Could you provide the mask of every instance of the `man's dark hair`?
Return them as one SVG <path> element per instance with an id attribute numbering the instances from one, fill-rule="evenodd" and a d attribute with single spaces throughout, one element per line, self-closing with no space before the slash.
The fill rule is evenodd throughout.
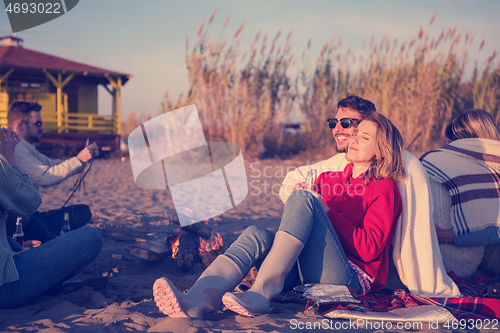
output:
<path id="1" fill-rule="evenodd" d="M 41 104 L 36 103 L 26 102 L 14 102 L 10 105 L 7 117 L 9 127 L 12 128 L 17 122 L 28 121 L 30 118 L 30 113 L 33 111 L 39 112 L 42 108 Z"/>
<path id="2" fill-rule="evenodd" d="M 360 113 L 363 118 L 376 111 L 375 105 L 371 101 L 367 100 L 355 95 L 351 95 L 339 101 L 337 105 L 337 110 L 340 108 L 347 108 L 351 109 Z"/>

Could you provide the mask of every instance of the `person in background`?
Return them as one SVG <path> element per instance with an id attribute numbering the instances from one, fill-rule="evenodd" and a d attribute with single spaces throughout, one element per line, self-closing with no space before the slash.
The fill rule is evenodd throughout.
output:
<path id="1" fill-rule="evenodd" d="M 6 211 L 9 215 L 26 216 L 33 214 L 41 203 L 41 199 L 38 192 L 33 186 L 29 178 L 16 163 L 14 151 L 21 139 L 13 130 L 1 128 L 0 133 L 0 308 L 13 308 L 23 305 L 51 288 L 62 286 L 65 281 L 75 275 L 99 254 L 103 244 L 102 238 L 98 230 L 94 228 L 84 228 L 65 234 L 50 242 L 26 251 L 14 240 L 6 234 Z"/>
<path id="2" fill-rule="evenodd" d="M 37 151 L 34 144 L 40 142 L 43 134 L 44 126 L 40 113 L 41 107 L 38 103 L 22 102 L 15 102 L 10 105 L 7 118 L 9 126 L 18 134 L 21 140 L 15 151 L 15 157 L 19 166 L 26 173 L 37 190 L 40 186 L 47 187 L 55 186 L 70 177 L 82 171 L 87 162 L 91 160 L 93 156 L 97 156 L 99 151 L 95 144 L 86 147 L 75 156 L 64 161 L 51 159 Z M 55 238 L 59 234 L 64 221 L 64 213 L 69 213 L 71 231 L 90 222 L 92 215 L 90 209 L 87 205 L 80 204 L 43 212 L 37 212 L 30 216 L 23 216 L 23 225 L 26 239 L 34 239 L 39 240 L 43 243 Z M 14 231 L 13 226 L 17 216 L 8 215 L 7 231 L 10 236 Z"/>
<path id="3" fill-rule="evenodd" d="M 244 316 L 255 316 L 270 313 L 270 302 L 273 297 L 302 283 L 327 283 L 352 287 L 356 293 L 363 295 L 371 291 L 377 291 L 383 288 L 387 277 L 389 262 L 389 250 L 397 221 L 402 210 L 401 197 L 395 180 L 402 180 L 404 176 L 402 144 L 402 138 L 396 127 L 384 116 L 376 112 L 371 114 L 359 123 L 356 133 L 349 138 L 349 146 L 346 156 L 349 163 L 343 172 L 326 172 L 319 176 L 313 189 L 306 188 L 304 183 L 297 184 L 286 203 L 279 230 L 275 234 L 264 228 L 254 226 L 247 228 L 235 242 L 207 268 L 187 293 L 180 293 L 169 279 L 161 278 L 156 281 L 153 287 L 154 298 L 159 309 L 168 316 L 196 319 L 216 310 L 223 302 L 226 307 Z M 252 288 L 241 294 L 230 293 L 255 264 L 258 268 L 258 273 Z"/>
<path id="4" fill-rule="evenodd" d="M 500 128 L 491 114 L 481 108 L 463 111 L 446 127 L 445 134 L 448 144 L 436 150 L 425 153 L 421 160 L 430 177 L 430 188 L 434 204 L 434 219 L 444 264 L 447 271 L 453 271 L 458 277 L 466 277 L 471 275 L 480 267 L 496 275 L 500 274 L 500 191 Z"/>

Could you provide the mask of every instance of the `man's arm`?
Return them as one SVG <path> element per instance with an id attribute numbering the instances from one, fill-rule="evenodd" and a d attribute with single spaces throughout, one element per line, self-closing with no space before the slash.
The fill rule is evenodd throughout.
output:
<path id="1" fill-rule="evenodd" d="M 316 163 L 312 165 L 308 165 L 299 167 L 292 171 L 288 172 L 285 178 L 282 183 L 280 190 L 279 195 L 283 203 L 285 203 L 292 192 L 296 184 L 300 183 L 305 182 L 305 177 L 307 176 L 307 172 L 311 169 L 316 169 L 318 177 L 322 173 L 329 171 L 340 171 L 344 169 L 348 162 L 345 158 L 345 153 L 339 153 L 328 159 Z"/>
<path id="2" fill-rule="evenodd" d="M 27 174 L 34 185 L 51 187 L 58 184 L 67 178 L 81 171 L 83 166 L 80 160 L 76 156 L 63 161 L 50 159 L 37 151 L 33 155 L 27 148 L 20 144 L 16 147 L 15 158 L 19 167 Z"/>

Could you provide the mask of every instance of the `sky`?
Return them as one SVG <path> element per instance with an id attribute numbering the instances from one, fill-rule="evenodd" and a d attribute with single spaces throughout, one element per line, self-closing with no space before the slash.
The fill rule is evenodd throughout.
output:
<path id="1" fill-rule="evenodd" d="M 17 37 L 24 39 L 24 47 L 78 62 L 133 75 L 122 90 L 122 120 L 132 112 L 155 115 L 160 106 L 166 92 L 173 98 L 188 90 L 188 78 L 185 59 L 186 53 L 186 35 L 191 50 L 202 20 L 206 24 L 215 9 L 217 13 L 209 29 L 214 38 L 218 36 L 229 13 L 229 22 L 224 30 L 224 35 L 231 39 L 241 23 L 246 22 L 240 36 L 242 49 L 246 51 L 258 31 L 267 32 L 270 38 L 282 31 L 280 40 L 283 46 L 288 31 L 293 30 L 290 42 L 295 61 L 291 76 L 301 69 L 302 64 L 300 55 L 305 51 L 310 39 L 311 45 L 306 57 L 312 61 L 319 55 L 322 45 L 334 35 L 342 37 L 342 49 L 346 51 L 349 46 L 356 52 L 361 52 L 363 41 L 369 42 L 372 36 L 379 41 L 385 35 L 392 41 L 395 37 L 400 42 L 417 35 L 420 26 L 429 31 L 431 36 L 437 37 L 443 28 L 457 26 L 457 31 L 463 33 L 470 31 L 475 35 L 470 58 L 482 64 L 493 51 L 500 51 L 500 1 L 439 0 L 403 1 L 364 0 L 358 1 L 314 0 L 309 1 L 287 0 L 247 1 L 225 0 L 210 1 L 124 0 L 81 0 L 72 10 L 54 20 L 19 33 Z M 102 87 L 99 91 L 99 114 L 111 113 L 111 97 Z M 0 10 L 0 36 L 12 34 L 6 11 Z M 480 53 L 475 52 L 484 37 L 485 45 Z M 434 12 L 436 16 L 433 26 L 428 27 Z"/>

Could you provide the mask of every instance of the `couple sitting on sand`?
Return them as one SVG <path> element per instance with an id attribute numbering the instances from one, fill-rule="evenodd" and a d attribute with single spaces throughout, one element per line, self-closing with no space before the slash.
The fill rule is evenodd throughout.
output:
<path id="1" fill-rule="evenodd" d="M 283 291 L 305 283 L 325 283 L 352 287 L 360 295 L 382 290 L 386 284 L 391 260 L 390 251 L 392 245 L 397 252 L 392 255 L 402 281 L 412 292 L 424 295 L 455 297 L 461 295 L 457 287 L 444 271 L 432 218 L 432 201 L 429 209 L 428 178 L 418 160 L 402 148 L 402 138 L 397 128 L 385 117 L 376 111 L 373 102 L 351 95 L 338 103 L 336 117 L 327 120 L 337 143 L 337 150 L 343 153 L 309 167 L 302 167 L 286 176 L 279 195 L 286 204 L 279 229 L 275 234 L 264 228 L 253 226 L 246 229 L 233 244 L 208 267 L 188 292 L 182 293 L 166 278 L 157 279 L 152 290 L 159 310 L 170 317 L 199 319 L 219 308 L 222 303 L 228 308 L 244 316 L 254 316 L 270 313 L 271 300 Z M 453 140 L 465 138 L 483 138 L 481 142 L 488 146 L 487 152 L 482 152 L 483 157 L 488 154 L 488 171 L 498 167 L 500 132 L 492 117 L 484 111 L 472 111 L 473 115 L 479 114 L 479 121 L 492 122 L 493 132 L 497 132 L 498 138 L 467 133 L 468 127 L 463 125 L 452 126 Z M 244 293 L 236 294 L 231 292 L 255 265 L 259 272 L 252 287 Z M 320 171 L 312 188 L 306 187 L 303 176 L 311 167 Z M 425 236 L 414 235 L 410 245 L 400 237 L 407 229 L 417 233 L 423 229 Z M 493 171 L 484 175 L 498 188 L 500 181 Z M 432 251 L 418 251 L 418 242 L 431 245 Z M 488 227 L 498 230 L 499 220 L 489 221 Z M 499 194 L 488 193 L 498 207 Z M 405 264 L 415 276 L 403 275 Z M 494 244 L 498 238 L 489 240 Z"/>
<path id="2" fill-rule="evenodd" d="M 30 250 L 26 251 L 6 233 L 6 213 L 18 216 L 29 216 L 35 212 L 41 203 L 41 197 L 25 172 L 18 166 L 14 155 L 15 149 L 21 140 L 17 133 L 9 129 L 1 128 L 0 133 L 0 308 L 13 308 L 23 305 L 51 288 L 55 290 L 63 287 L 63 283 L 83 270 L 89 262 L 96 258 L 102 248 L 103 242 L 99 230 L 92 228 L 81 228 L 65 234 Z"/>
<path id="3" fill-rule="evenodd" d="M 107 282 L 106 278 L 98 277 L 80 281 L 64 282 L 82 270 L 91 261 L 97 257 L 103 245 L 103 241 L 99 231 L 94 228 L 79 228 L 91 221 L 91 211 L 87 205 L 73 205 L 45 212 L 38 211 L 41 200 L 38 190 L 40 186 L 48 187 L 56 185 L 75 174 L 81 172 L 88 161 L 98 154 L 98 148 L 94 143 L 85 148 L 74 157 L 63 161 L 51 159 L 37 151 L 33 144 L 40 141 L 44 127 L 40 112 L 42 107 L 37 103 L 23 102 L 12 102 L 7 116 L 10 129 L 0 128 L 0 308 L 11 308 L 20 306 L 45 292 L 56 293 L 64 289 L 78 288 L 83 285 L 89 285 L 95 288 L 103 288 Z M 23 247 L 11 238 L 16 228 L 17 217 L 22 217 L 24 239 L 41 241 L 41 245 L 25 252 Z M 69 219 L 70 227 L 73 231 L 56 238 L 60 234 L 65 214 Z"/>

